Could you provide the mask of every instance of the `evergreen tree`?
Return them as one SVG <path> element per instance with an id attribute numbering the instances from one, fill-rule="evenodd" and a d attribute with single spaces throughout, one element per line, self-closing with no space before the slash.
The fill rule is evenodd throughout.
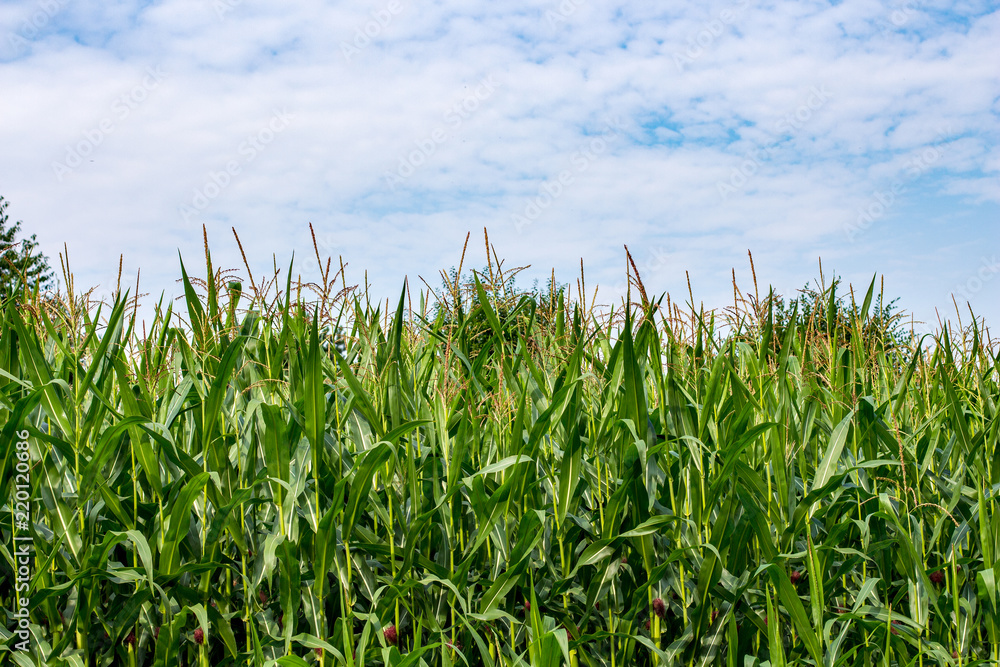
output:
<path id="1" fill-rule="evenodd" d="M 29 237 L 18 239 L 21 234 L 21 220 L 10 225 L 6 211 L 9 203 L 0 195 L 0 302 L 19 292 L 17 286 L 26 284 L 30 289 L 45 289 L 49 287 L 53 278 L 53 273 L 45 256 L 37 250 L 38 243 L 34 234 Z"/>

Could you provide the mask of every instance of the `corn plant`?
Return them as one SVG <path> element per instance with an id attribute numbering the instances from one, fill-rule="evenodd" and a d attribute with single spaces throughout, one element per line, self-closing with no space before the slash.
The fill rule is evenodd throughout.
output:
<path id="1" fill-rule="evenodd" d="M 486 255 L 491 275 L 476 274 L 437 309 L 432 293 L 403 289 L 396 304 L 372 302 L 318 256 L 320 281 L 294 280 L 294 264 L 263 281 L 214 268 L 206 240 L 204 278 L 179 267 L 185 296 L 177 308 L 161 301 L 150 320 L 138 318 L 138 294 L 122 289 L 115 302 L 95 308 L 78 294 L 6 301 L 0 321 L 0 574 L 2 662 L 18 665 L 425 665 L 548 666 L 715 665 L 974 665 L 1000 662 L 1000 540 L 997 347 L 980 321 L 913 341 L 906 356 L 876 334 L 882 301 L 873 281 L 857 304 L 824 292 L 804 317 L 780 309 L 775 296 L 736 296 L 732 309 L 714 312 L 650 296 L 633 270 L 630 297 L 605 311 L 594 307 L 582 284 L 547 303 L 507 291 L 502 265 Z M 16 545 L 31 543 L 30 575 L 22 591 Z M 29 517 L 21 524 L 18 492 L 28 479 Z M 30 640 L 16 633 L 24 616 Z"/>

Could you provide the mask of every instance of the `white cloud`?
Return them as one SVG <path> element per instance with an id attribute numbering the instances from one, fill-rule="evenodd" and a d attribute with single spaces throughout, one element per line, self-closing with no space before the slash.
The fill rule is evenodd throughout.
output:
<path id="1" fill-rule="evenodd" d="M 365 268 L 382 294 L 396 293 L 404 275 L 428 277 L 457 262 L 466 231 L 490 227 L 491 237 L 514 264 L 533 263 L 533 276 L 576 275 L 581 255 L 597 282 L 622 282 L 622 245 L 650 250 L 659 288 L 685 292 L 684 268 L 704 287 L 706 302 L 729 292 L 729 267 L 744 267 L 747 247 L 759 257 L 758 278 L 792 289 L 816 274 L 814 258 L 822 253 L 865 282 L 870 261 L 922 316 L 932 312 L 977 258 L 967 253 L 996 247 L 995 216 L 1000 200 L 997 159 L 1000 13 L 990 3 L 890 2 L 719 2 L 661 8 L 638 2 L 528 0 L 518 3 L 381 1 L 340 5 L 303 1 L 272 5 L 252 0 L 166 0 L 157 4 L 76 2 L 7 2 L 0 11 L 0 142 L 0 191 L 52 256 L 68 241 L 80 284 L 113 280 L 120 252 L 148 278 L 147 290 L 173 289 L 179 247 L 191 266 L 198 263 L 201 222 L 208 226 L 218 261 L 241 265 L 228 227 L 237 226 L 249 255 L 258 266 L 312 256 L 307 223 L 314 222 L 326 246 L 344 254 L 359 280 Z M 942 154 L 878 224 L 850 244 L 843 232 L 874 193 L 904 176 L 914 156 L 937 144 Z M 967 250 L 940 251 L 949 229 L 915 205 L 929 196 L 949 201 L 974 241 Z M 510 218 L 566 169 L 575 178 L 520 235 Z M 179 211 L 233 160 L 240 169 L 187 225 Z M 411 176 L 392 190 L 384 177 L 439 129 L 445 133 Z M 619 118 L 624 131 L 577 173 L 574 158 L 610 120 Z M 251 161 L 239 148 L 266 128 L 277 109 L 295 116 Z M 113 123 L 78 166 L 60 180 L 53 168 L 109 119 Z M 455 125 L 446 116 L 490 75 L 503 83 Z M 734 194 L 721 198 L 718 186 L 743 167 L 748 154 L 759 156 Z M 971 298 L 996 319 L 996 284 L 989 282 Z M 29 40 L 23 26 L 45 6 L 55 9 Z M 162 81 L 142 92 L 148 67 L 163 70 Z M 894 248 L 882 235 L 904 238 Z"/>

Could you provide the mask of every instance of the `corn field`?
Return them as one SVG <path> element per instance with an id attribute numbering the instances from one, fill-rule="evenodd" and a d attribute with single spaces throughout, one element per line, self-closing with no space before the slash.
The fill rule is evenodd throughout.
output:
<path id="1" fill-rule="evenodd" d="M 306 285 L 282 268 L 266 281 L 214 268 L 206 242 L 205 272 L 192 277 L 182 265 L 183 299 L 142 320 L 129 289 L 97 311 L 81 296 L 8 300 L 0 318 L 0 616 L 0 663 L 27 666 L 180 665 L 597 666 L 1000 665 L 1000 540 L 997 347 L 977 320 L 898 347 L 883 336 L 875 283 L 843 302 L 830 288 L 816 308 L 778 321 L 772 294 L 734 292 L 733 306 L 717 313 L 647 295 L 638 273 L 630 272 L 631 296 L 613 308 L 595 309 L 584 285 L 540 299 L 507 291 L 503 265 L 488 258 L 487 272 L 437 292 L 404 288 L 397 303 L 371 303 L 317 256 L 321 279 Z"/>

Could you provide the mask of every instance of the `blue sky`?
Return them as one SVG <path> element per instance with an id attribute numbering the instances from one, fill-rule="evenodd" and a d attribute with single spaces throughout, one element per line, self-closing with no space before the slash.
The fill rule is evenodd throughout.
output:
<path id="1" fill-rule="evenodd" d="M 952 298 L 995 323 L 1000 315 L 1000 7 L 999 3 L 877 0 L 672 3 L 585 0 L 321 2 L 317 1 L 191 0 L 104 3 L 86 0 L 9 0 L 0 5 L 0 193 L 53 259 L 67 243 L 77 284 L 113 290 L 120 256 L 132 282 L 141 266 L 141 292 L 177 294 L 178 250 L 189 266 L 200 262 L 202 225 L 206 226 L 217 265 L 243 267 L 230 227 L 236 226 L 255 272 L 286 263 L 295 251 L 305 278 L 315 274 L 308 223 L 313 222 L 322 251 L 348 262 L 348 283 L 370 281 L 377 296 L 397 296 L 404 278 L 438 287 L 437 271 L 457 264 L 467 231 L 474 239 L 467 267 L 483 266 L 482 228 L 510 267 L 528 265 L 521 283 L 550 275 L 573 283 L 583 258 L 589 286 L 601 284 L 598 303 L 612 303 L 625 285 L 623 244 L 630 247 L 649 291 L 684 296 L 689 271 L 696 299 L 719 308 L 731 303 L 731 269 L 745 288 L 751 282 L 747 251 L 753 252 L 759 281 L 787 295 L 819 276 L 818 261 L 864 290 L 874 274 L 884 276 L 886 293 L 925 323 L 953 313 Z"/>

